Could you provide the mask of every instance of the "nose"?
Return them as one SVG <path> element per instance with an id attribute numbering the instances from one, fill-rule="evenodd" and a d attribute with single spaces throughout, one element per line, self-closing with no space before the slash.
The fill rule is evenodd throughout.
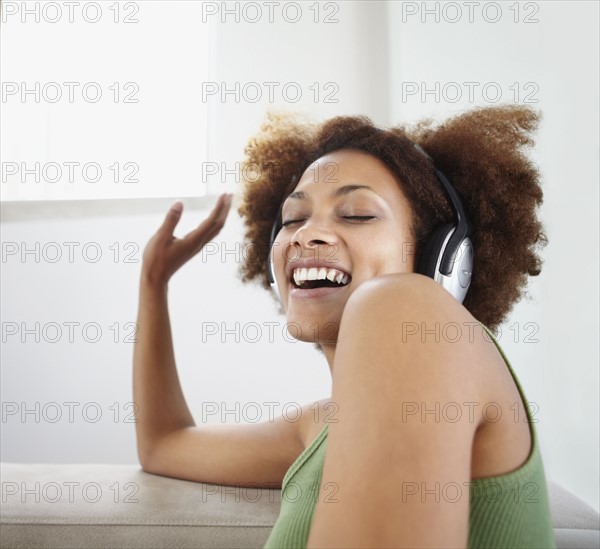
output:
<path id="1" fill-rule="evenodd" d="M 333 232 L 323 224 L 311 220 L 303 224 L 293 235 L 290 241 L 290 246 L 296 259 L 307 256 L 318 261 L 319 258 L 317 254 L 325 256 L 331 251 L 332 247 L 336 247 L 337 243 L 337 238 Z"/>
<path id="2" fill-rule="evenodd" d="M 307 249 L 314 248 L 320 245 L 334 245 L 336 240 L 331 230 L 328 229 L 324 224 L 316 223 L 312 220 L 303 224 L 293 235 L 291 239 L 291 244 L 300 246 Z"/>

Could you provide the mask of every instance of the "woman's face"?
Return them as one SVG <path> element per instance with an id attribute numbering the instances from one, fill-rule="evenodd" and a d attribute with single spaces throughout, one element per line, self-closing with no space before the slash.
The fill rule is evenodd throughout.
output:
<path id="1" fill-rule="evenodd" d="M 414 241 L 410 232 L 411 220 L 411 209 L 394 176 L 379 159 L 361 151 L 345 149 L 325 155 L 312 164 L 303 174 L 292 194 L 285 200 L 282 210 L 283 226 L 276 239 L 273 248 L 274 267 L 290 335 L 302 341 L 327 342 L 335 341 L 345 304 L 353 291 L 363 282 L 381 274 L 414 272 Z M 312 275 L 327 276 L 327 281 L 310 280 L 303 282 L 304 277 Z M 313 289 L 303 289 L 297 286 L 298 281 L 302 285 L 319 286 Z"/>

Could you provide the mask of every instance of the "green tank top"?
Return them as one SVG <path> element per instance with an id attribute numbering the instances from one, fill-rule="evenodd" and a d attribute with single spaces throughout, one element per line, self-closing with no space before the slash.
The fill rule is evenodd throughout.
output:
<path id="1" fill-rule="evenodd" d="M 519 391 L 526 410 L 532 441 L 532 448 L 526 462 L 514 471 L 501 475 L 472 480 L 470 486 L 463 489 L 470 490 L 468 548 L 556 549 L 544 469 L 537 437 L 528 402 L 507 358 L 490 330 L 482 324 L 504 359 Z M 326 424 L 316 438 L 300 455 L 286 473 L 283 480 L 280 514 L 263 549 L 300 549 L 306 547 L 312 519 L 318 499 L 336 501 L 333 487 L 321 486 L 321 478 L 327 442 L 328 424 Z M 449 493 L 445 497 L 454 498 Z"/>

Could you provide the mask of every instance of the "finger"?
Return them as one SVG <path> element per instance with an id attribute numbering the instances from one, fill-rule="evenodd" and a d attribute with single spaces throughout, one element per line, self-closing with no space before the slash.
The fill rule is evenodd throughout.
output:
<path id="1" fill-rule="evenodd" d="M 215 208 L 211 213 L 211 217 L 213 217 L 213 225 L 222 227 L 225 221 L 229 211 L 232 203 L 233 195 L 229 194 L 223 197 L 223 201 L 219 208 Z"/>
<path id="2" fill-rule="evenodd" d="M 228 211 L 231 204 L 232 198 L 232 194 L 223 193 L 219 198 L 213 209 L 210 213 L 207 219 L 215 221 L 222 217 Z"/>
<path id="3" fill-rule="evenodd" d="M 167 213 L 163 222 L 158 232 L 166 238 L 170 238 L 173 234 L 173 232 L 181 217 L 183 209 L 183 202 L 176 201 L 171 207 Z"/>
<path id="4" fill-rule="evenodd" d="M 208 217 L 200 225 L 185 236 L 182 240 L 182 244 L 184 244 L 190 257 L 197 254 L 210 241 L 220 232 L 223 226 L 232 201 L 232 195 L 222 195 L 218 204 Z"/>
<path id="5" fill-rule="evenodd" d="M 188 241 L 190 243 L 191 253 L 196 254 L 209 242 L 213 240 L 221 231 L 224 225 L 225 217 L 218 220 L 207 226 L 202 228 L 202 232 L 198 232 L 197 234 L 192 234 Z M 191 232 L 197 232 L 199 228 Z M 225 216 L 227 211 L 225 209 Z"/>
<path id="6" fill-rule="evenodd" d="M 228 195 L 222 194 L 219 198 L 215 206 L 207 218 L 197 227 L 187 234 L 183 239 L 190 241 L 195 248 L 200 242 L 203 245 L 215 236 L 216 236 L 223 226 L 231 205 L 232 195 Z"/>

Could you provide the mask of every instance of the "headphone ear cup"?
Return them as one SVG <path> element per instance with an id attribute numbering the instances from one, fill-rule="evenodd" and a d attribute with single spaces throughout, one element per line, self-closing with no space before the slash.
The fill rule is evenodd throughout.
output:
<path id="1" fill-rule="evenodd" d="M 420 254 L 417 272 L 425 275 L 435 280 L 436 271 L 436 267 L 439 259 L 443 253 L 443 246 L 449 234 L 454 230 L 455 226 L 453 223 L 444 223 L 436 228 L 426 242 Z"/>

